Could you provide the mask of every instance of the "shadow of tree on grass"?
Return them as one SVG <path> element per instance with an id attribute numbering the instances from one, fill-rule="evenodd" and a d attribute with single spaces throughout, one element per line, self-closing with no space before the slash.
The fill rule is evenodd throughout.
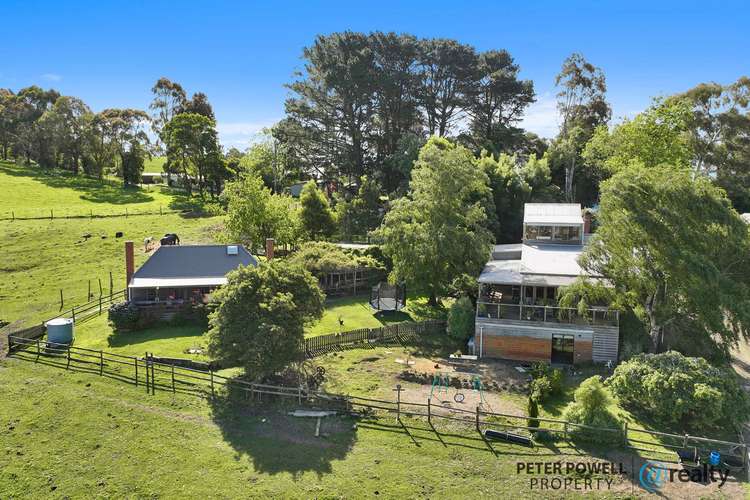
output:
<path id="1" fill-rule="evenodd" d="M 315 472 L 318 476 L 332 472 L 332 462 L 344 459 L 351 450 L 357 438 L 353 425 L 354 421 L 351 417 L 335 416 L 321 418 L 320 437 L 315 437 L 316 418 L 294 417 L 287 414 L 290 410 L 300 408 L 296 401 L 278 399 L 272 395 L 262 395 L 263 401 L 250 401 L 245 391 L 229 383 L 226 392 L 210 400 L 212 418 L 220 429 L 225 440 L 235 450 L 238 459 L 246 455 L 252 463 L 256 472 L 271 474 L 287 472 L 297 476 L 305 472 Z"/>

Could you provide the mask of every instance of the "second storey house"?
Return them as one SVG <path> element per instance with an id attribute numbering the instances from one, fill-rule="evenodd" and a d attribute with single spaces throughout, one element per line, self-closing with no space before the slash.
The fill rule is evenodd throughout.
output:
<path id="1" fill-rule="evenodd" d="M 584 220 L 580 204 L 539 203 L 525 205 L 522 243 L 495 246 L 489 260 L 479 278 L 479 298 L 477 304 L 474 343 L 475 353 L 482 357 L 494 357 L 526 361 L 540 361 L 569 364 L 593 361 L 604 362 L 617 360 L 619 333 L 619 315 L 604 304 L 591 306 L 587 311 L 559 307 L 557 303 L 557 290 L 588 274 L 578 265 L 578 258 L 583 250 L 589 231 L 589 219 Z M 587 276 L 594 280 L 598 276 Z"/>

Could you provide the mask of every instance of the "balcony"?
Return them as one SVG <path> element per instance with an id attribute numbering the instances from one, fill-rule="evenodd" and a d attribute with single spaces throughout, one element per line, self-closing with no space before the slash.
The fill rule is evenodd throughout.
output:
<path id="1" fill-rule="evenodd" d="M 582 315 L 577 308 L 565 308 L 554 306 L 512 304 L 482 301 L 478 301 L 476 317 L 497 320 L 505 320 L 526 321 L 540 323 L 550 323 L 580 325 L 619 327 L 619 312 L 611 309 L 593 307 L 585 310 Z"/>

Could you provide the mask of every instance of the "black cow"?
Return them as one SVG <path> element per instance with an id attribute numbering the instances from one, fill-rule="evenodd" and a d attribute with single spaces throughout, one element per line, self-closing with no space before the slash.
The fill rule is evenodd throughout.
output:
<path id="1" fill-rule="evenodd" d="M 164 237 L 160 239 L 160 245 L 164 246 L 167 245 L 178 245 L 180 244 L 180 240 L 177 234 L 171 233 L 167 233 Z"/>

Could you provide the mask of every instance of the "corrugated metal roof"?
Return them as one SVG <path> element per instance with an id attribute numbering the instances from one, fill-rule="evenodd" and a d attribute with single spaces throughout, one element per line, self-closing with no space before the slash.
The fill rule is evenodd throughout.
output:
<path id="1" fill-rule="evenodd" d="M 222 284 L 226 282 L 225 277 L 228 272 L 240 266 L 252 265 L 257 266 L 257 261 L 243 246 L 238 245 L 238 255 L 228 255 L 226 245 L 176 245 L 176 246 L 160 246 L 141 267 L 134 274 L 131 284 L 140 283 L 146 283 L 147 279 L 158 280 L 175 279 L 182 280 L 183 286 L 200 285 L 201 280 L 211 279 L 215 282 L 204 284 Z M 216 283 L 219 279 L 225 280 L 221 283 Z M 152 285 L 156 286 L 169 286 L 167 285 Z M 185 281 L 192 280 L 191 284 Z"/>
<path id="2" fill-rule="evenodd" d="M 579 266 L 577 260 L 584 247 L 580 245 L 557 245 L 551 244 L 529 245 L 523 244 L 521 250 L 521 260 L 489 260 L 478 279 L 479 283 L 488 283 L 513 285 L 564 286 L 570 284 L 579 276 L 585 276 L 589 275 Z"/>
<path id="3" fill-rule="evenodd" d="M 524 224 L 569 224 L 573 225 L 578 224 L 583 224 L 583 219 L 580 204 L 554 203 L 528 203 L 524 205 Z"/>

